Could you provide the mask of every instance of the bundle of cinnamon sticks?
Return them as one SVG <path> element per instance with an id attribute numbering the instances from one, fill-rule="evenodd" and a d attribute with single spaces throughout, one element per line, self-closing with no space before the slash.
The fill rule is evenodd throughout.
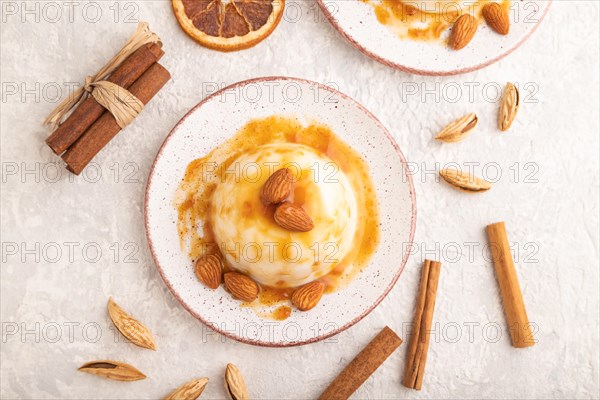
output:
<path id="1" fill-rule="evenodd" d="M 97 101 L 92 95 L 83 100 L 46 140 L 48 146 L 65 161 L 68 170 L 78 176 L 88 164 L 100 151 L 122 128 L 111 113 L 101 105 Z M 129 96 L 133 96 L 132 101 L 138 100 L 145 105 L 154 97 L 170 78 L 170 73 L 161 65 L 157 61 L 165 54 L 159 42 L 144 44 L 128 56 L 105 80 L 129 91 L 122 90 Z"/>

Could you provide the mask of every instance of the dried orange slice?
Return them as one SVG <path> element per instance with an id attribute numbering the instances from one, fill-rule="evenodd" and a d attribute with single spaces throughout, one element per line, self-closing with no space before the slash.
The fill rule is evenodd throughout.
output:
<path id="1" fill-rule="evenodd" d="M 209 48 L 224 51 L 233 51 L 252 47 L 268 36 L 278 24 L 282 16 L 284 7 L 284 0 L 172 0 L 173 9 L 180 25 L 186 33 L 202 45 Z"/>

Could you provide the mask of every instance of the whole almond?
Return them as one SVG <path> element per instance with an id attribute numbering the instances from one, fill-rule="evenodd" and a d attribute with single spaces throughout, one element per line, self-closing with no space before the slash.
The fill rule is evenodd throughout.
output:
<path id="1" fill-rule="evenodd" d="M 290 170 L 285 168 L 276 171 L 269 177 L 263 186 L 261 192 L 261 199 L 267 204 L 278 204 L 287 198 L 291 193 L 293 181 L 293 176 Z"/>
<path id="2" fill-rule="evenodd" d="M 203 256 L 197 260 L 195 267 L 195 274 L 202 283 L 209 288 L 213 289 L 217 289 L 221 283 L 223 266 L 219 255 L 212 254 Z"/>
<path id="3" fill-rule="evenodd" d="M 465 47 L 472 39 L 476 32 L 478 26 L 478 22 L 476 18 L 469 14 L 463 14 L 455 21 L 450 38 L 449 44 L 451 48 L 455 50 L 459 50 Z"/>
<path id="4" fill-rule="evenodd" d="M 498 126 L 500 130 L 504 131 L 508 130 L 511 126 L 516 116 L 519 106 L 520 101 L 519 94 L 518 90 L 515 85 L 511 83 L 507 83 L 505 88 L 501 102 L 500 108 L 498 116 Z"/>
<path id="5" fill-rule="evenodd" d="M 446 181 L 455 187 L 462 190 L 470 192 L 477 192 L 486 191 L 491 188 L 491 184 L 487 181 L 464 172 L 454 169 L 444 169 L 439 172 L 440 176 Z"/>
<path id="6" fill-rule="evenodd" d="M 247 302 L 252 302 L 257 298 L 259 291 L 259 287 L 257 283 L 246 275 L 236 272 L 229 272 L 224 275 L 224 281 L 226 289 L 231 293 L 234 298 Z"/>
<path id="7" fill-rule="evenodd" d="M 128 364 L 116 361 L 108 360 L 99 360 L 86 363 L 79 368 L 80 371 L 104 377 L 110 379 L 122 381 L 133 381 L 145 379 L 145 375 L 134 367 Z"/>
<path id="8" fill-rule="evenodd" d="M 149 329 L 143 324 L 125 311 L 111 298 L 109 298 L 108 305 L 108 313 L 116 328 L 131 342 L 137 346 L 153 350 L 156 350 L 156 345 Z"/>
<path id="9" fill-rule="evenodd" d="M 200 396 L 208 383 L 209 379 L 207 378 L 199 378 L 188 382 L 174 390 L 172 393 L 167 396 L 164 400 L 195 400 L 200 397 Z"/>
<path id="10" fill-rule="evenodd" d="M 324 292 L 325 286 L 322 282 L 318 281 L 314 281 L 309 283 L 308 283 L 295 290 L 292 296 L 292 302 L 295 307 L 302 311 L 306 311 L 312 309 L 317 305 L 321 298 Z"/>
<path id="11" fill-rule="evenodd" d="M 289 202 L 286 202 L 279 205 L 275 211 L 274 215 L 274 219 L 277 224 L 286 230 L 300 232 L 308 232 L 314 228 L 314 224 L 311 218 L 302 207 Z"/>
<path id="12" fill-rule="evenodd" d="M 447 142 L 457 142 L 462 140 L 468 136 L 472 131 L 478 123 L 478 119 L 475 113 L 470 113 L 448 124 L 435 138 L 440 141 Z"/>
<path id="13" fill-rule="evenodd" d="M 249 400 L 250 396 L 246 384 L 242 375 L 238 368 L 233 364 L 229 363 L 226 368 L 225 375 L 225 385 L 227 392 L 232 400 Z"/>
<path id="14" fill-rule="evenodd" d="M 509 33 L 510 25 L 509 16 L 507 11 L 498 3 L 493 2 L 487 4 L 483 7 L 482 12 L 484 18 L 487 24 L 496 32 L 503 35 L 507 35 Z"/>

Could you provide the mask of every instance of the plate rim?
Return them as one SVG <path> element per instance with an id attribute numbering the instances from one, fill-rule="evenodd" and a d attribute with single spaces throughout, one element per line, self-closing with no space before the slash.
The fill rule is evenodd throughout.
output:
<path id="1" fill-rule="evenodd" d="M 548 13 L 554 0 L 547 0 L 548 5 L 537 24 L 524 36 L 520 40 L 496 57 L 474 66 L 446 71 L 439 71 L 415 68 L 409 67 L 399 63 L 394 62 L 375 53 L 367 49 L 362 45 L 340 26 L 331 13 L 329 13 L 323 0 L 317 0 L 320 9 L 328 21 L 342 37 L 363 54 L 372 59 L 382 64 L 397 70 L 418 75 L 427 76 L 453 76 L 475 71 L 484 68 L 501 60 L 516 50 L 537 30 Z"/>
<path id="2" fill-rule="evenodd" d="M 265 76 L 240 81 L 224 87 L 208 96 L 193 107 L 177 122 L 165 138 L 156 155 L 148 174 L 144 197 L 144 223 L 146 238 L 154 264 L 162 280 L 172 294 L 188 313 L 212 330 L 226 337 L 242 343 L 265 347 L 294 347 L 317 342 L 334 336 L 353 326 L 373 311 L 383 300 L 393 288 L 404 270 L 410 256 L 410 249 L 414 240 L 416 228 L 417 211 L 416 194 L 412 177 L 408 172 L 408 163 L 397 142 L 385 126 L 368 109 L 348 95 L 326 85 L 306 79 L 286 76 Z M 284 343 L 276 343 L 257 340 L 251 340 L 222 329 L 206 320 L 192 309 L 181 297 L 166 278 L 162 268 L 158 262 L 153 243 L 149 233 L 148 203 L 149 193 L 151 187 L 156 166 L 164 149 L 181 124 L 189 117 L 206 103 L 226 91 L 252 83 L 260 83 L 269 81 L 293 81 L 298 83 L 315 85 L 320 89 L 327 90 L 353 103 L 362 111 L 384 132 L 400 159 L 409 188 L 412 208 L 411 213 L 411 224 L 408 243 L 399 267 L 393 278 L 380 296 L 362 313 L 349 322 L 334 330 L 303 341 Z"/>

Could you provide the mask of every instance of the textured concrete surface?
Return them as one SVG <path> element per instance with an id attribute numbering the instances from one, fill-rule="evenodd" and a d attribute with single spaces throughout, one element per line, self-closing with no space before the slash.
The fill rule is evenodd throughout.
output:
<path id="1" fill-rule="evenodd" d="M 253 399 L 314 399 L 350 359 L 386 324 L 408 340 L 422 258 L 440 258 L 443 265 L 423 392 L 410 391 L 400 385 L 405 363 L 406 342 L 359 390 L 354 398 L 599 398 L 598 195 L 599 188 L 598 3 L 587 1 L 556 1 L 548 17 L 532 38 L 508 58 L 481 71 L 450 78 L 417 77 L 392 70 L 363 56 L 344 41 L 325 20 L 312 1 L 289 2 L 290 13 L 269 39 L 251 50 L 225 55 L 201 48 L 180 31 L 167 1 L 68 3 L 2 1 L 1 34 L 2 267 L 1 272 L 1 398 L 146 399 L 162 397 L 174 387 L 198 375 L 212 379 L 202 398 L 223 398 L 222 373 L 227 362 L 235 362 L 245 374 Z M 182 309 L 166 288 L 155 269 L 145 241 L 142 210 L 145 181 L 156 152 L 172 126 L 215 87 L 263 75 L 291 75 L 333 84 L 369 108 L 392 132 L 414 167 L 418 209 L 415 251 L 397 285 L 381 305 L 359 324 L 327 341 L 299 348 L 265 349 L 233 342 L 210 332 Z M 103 64 L 131 33 L 137 20 L 147 20 L 162 38 L 167 55 L 162 61 L 174 77 L 131 127 L 114 139 L 80 178 L 70 177 L 43 141 L 49 132 L 40 123 L 71 82 L 77 82 Z M 511 348 L 492 265 L 485 251 L 484 225 L 499 220 L 506 221 L 515 254 L 525 302 L 539 342 L 532 349 Z M 157 353 L 136 348 L 114 333 L 105 308 L 109 295 L 151 327 L 158 344 Z M 480 195 L 465 195 L 436 180 L 434 171 L 452 162 L 472 166 L 477 174 L 497 181 L 490 192 Z M 149 377 L 134 384 L 108 381 L 75 371 L 82 362 L 111 357 L 133 363 Z M 501 134 L 495 129 L 496 89 L 510 79 L 522 86 L 523 104 L 511 132 Z M 482 120 L 476 133 L 459 145 L 441 145 L 431 140 L 437 130 L 455 116 L 475 110 Z"/>

